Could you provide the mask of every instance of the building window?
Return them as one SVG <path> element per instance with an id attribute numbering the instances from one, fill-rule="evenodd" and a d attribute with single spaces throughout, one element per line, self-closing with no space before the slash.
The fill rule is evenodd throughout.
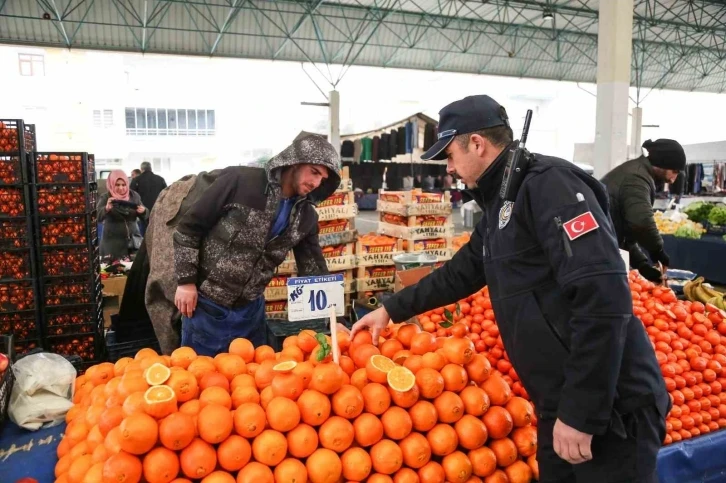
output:
<path id="1" fill-rule="evenodd" d="M 44 60 L 44 56 L 35 54 L 19 54 L 19 71 L 21 76 L 45 76 Z"/>
<path id="2" fill-rule="evenodd" d="M 139 135 L 146 136 L 150 135 L 171 136 L 208 136 L 215 135 L 215 111 L 202 109 L 178 109 L 156 108 L 137 108 L 125 108 L 126 118 L 126 129 L 127 135 Z"/>
<path id="3" fill-rule="evenodd" d="M 93 110 L 93 124 L 95 128 L 104 128 L 104 129 L 113 127 L 113 110 L 109 109 L 105 109 L 103 110 Z"/>

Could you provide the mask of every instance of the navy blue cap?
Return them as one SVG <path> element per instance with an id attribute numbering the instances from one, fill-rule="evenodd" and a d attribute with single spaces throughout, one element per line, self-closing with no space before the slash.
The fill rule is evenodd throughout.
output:
<path id="1" fill-rule="evenodd" d="M 427 151 L 422 156 L 422 160 L 443 160 L 447 158 L 445 150 L 457 135 L 461 135 L 499 126 L 509 126 L 509 120 L 505 109 L 493 99 L 485 94 L 467 97 L 446 106 L 439 112 L 438 141 Z"/>

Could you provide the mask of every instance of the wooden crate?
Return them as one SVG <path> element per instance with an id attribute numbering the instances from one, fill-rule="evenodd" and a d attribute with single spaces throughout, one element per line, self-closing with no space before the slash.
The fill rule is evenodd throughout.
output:
<path id="1" fill-rule="evenodd" d="M 398 239 L 390 245 L 366 245 L 358 241 L 356 244 L 356 255 L 359 267 L 363 267 L 387 265 L 393 264 L 393 257 L 406 251 L 403 250 L 403 240 Z"/>
<path id="2" fill-rule="evenodd" d="M 288 278 L 295 276 L 294 274 L 284 275 L 279 274 L 274 276 L 265 289 L 264 294 L 266 301 L 272 301 L 287 300 L 287 282 Z"/>
<path id="3" fill-rule="evenodd" d="M 331 270 L 331 275 L 342 274 L 344 277 L 344 293 L 349 294 L 355 292 L 355 280 L 353 274 L 353 269 L 340 271 L 332 272 Z"/>
<path id="4" fill-rule="evenodd" d="M 394 277 L 389 277 L 387 278 L 360 278 L 356 279 L 356 290 L 358 293 L 384 291 L 392 290 L 394 285 Z"/>
<path id="5" fill-rule="evenodd" d="M 319 221 L 326 221 L 353 218 L 358 214 L 358 208 L 354 198 L 354 192 L 345 192 L 343 193 L 335 193 L 325 200 L 316 206 Z"/>
<path id="6" fill-rule="evenodd" d="M 275 319 L 287 319 L 287 299 L 279 301 L 266 301 L 265 306 L 265 314 L 266 318 Z"/>
<path id="7" fill-rule="evenodd" d="M 407 240 L 405 244 L 405 251 L 409 253 L 417 253 L 421 252 L 430 254 L 438 257 L 439 262 L 450 260 L 453 257 L 454 251 L 452 247 L 452 242 L 450 236 L 449 238 L 435 239 L 411 240 Z"/>
<path id="8" fill-rule="evenodd" d="M 444 214 L 434 215 L 420 215 L 404 216 L 404 215 L 381 212 L 379 214 L 379 222 L 388 223 L 394 225 L 408 227 L 448 226 L 453 226 L 452 216 Z"/>
<path id="9" fill-rule="evenodd" d="M 325 235 L 355 230 L 355 222 L 353 217 L 349 219 L 320 220 L 319 221 L 319 235 Z M 345 243 L 349 243 L 347 242 L 341 242 L 335 244 Z"/>
<path id="10" fill-rule="evenodd" d="M 349 168 L 350 167 L 346 166 L 341 169 L 341 180 L 337 189 L 336 192 L 346 192 L 353 191 L 353 185 L 352 180 L 350 177 Z"/>
<path id="11" fill-rule="evenodd" d="M 419 190 L 403 191 L 388 191 L 380 190 L 377 205 L 377 211 L 406 216 L 423 215 L 442 214 L 446 215 L 451 214 L 452 210 L 450 192 L 446 191 L 441 193 L 423 193 Z"/>
<path id="12" fill-rule="evenodd" d="M 333 245 L 329 245 L 323 248 L 323 255 L 326 260 L 327 266 L 330 271 L 334 272 L 351 269 L 356 267 L 357 261 L 354 253 L 355 245 L 354 243 L 345 243 L 347 244 Z"/>
<path id="13" fill-rule="evenodd" d="M 395 274 L 395 265 L 389 265 L 385 266 L 381 266 L 357 267 L 357 279 L 391 278 L 392 279 Z"/>
<path id="14" fill-rule="evenodd" d="M 453 236 L 454 230 L 453 225 L 443 226 L 425 226 L 411 227 L 394 225 L 389 223 L 379 222 L 378 227 L 378 233 L 398 238 L 409 240 L 418 240 L 442 238 L 449 238 Z"/>

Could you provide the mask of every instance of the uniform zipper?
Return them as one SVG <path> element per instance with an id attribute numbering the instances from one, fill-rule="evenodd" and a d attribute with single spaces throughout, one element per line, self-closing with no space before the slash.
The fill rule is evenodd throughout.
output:
<path id="1" fill-rule="evenodd" d="M 565 230 L 562 222 L 560 216 L 553 218 L 558 227 L 561 233 L 563 239 L 566 255 L 567 253 L 568 258 L 572 258 L 573 254 L 569 239 Z"/>

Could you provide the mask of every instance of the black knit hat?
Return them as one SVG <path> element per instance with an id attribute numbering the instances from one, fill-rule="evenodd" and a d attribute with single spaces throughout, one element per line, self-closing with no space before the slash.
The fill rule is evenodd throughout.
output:
<path id="1" fill-rule="evenodd" d="M 648 140 L 643 143 L 642 147 L 648 151 L 648 159 L 652 166 L 677 171 L 681 171 L 685 170 L 686 164 L 686 157 L 682 146 L 677 141 L 668 139 L 659 139 L 655 141 Z"/>

